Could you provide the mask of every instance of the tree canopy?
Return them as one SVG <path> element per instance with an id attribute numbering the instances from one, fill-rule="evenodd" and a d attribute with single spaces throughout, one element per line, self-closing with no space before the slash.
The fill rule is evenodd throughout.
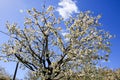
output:
<path id="1" fill-rule="evenodd" d="M 98 61 L 103 60 L 107 61 L 109 56 L 111 43 L 110 45 L 110 38 L 112 38 L 112 34 L 111 36 L 110 33 L 105 31 L 101 28 L 101 23 L 100 25 L 99 20 L 101 17 L 100 15 L 94 16 L 90 11 L 82 12 L 78 13 L 76 16 L 70 17 L 70 18 L 66 20 L 60 17 L 56 16 L 55 10 L 53 6 L 49 6 L 47 9 L 44 5 L 42 9 L 43 10 L 39 11 L 38 11 L 34 8 L 30 10 L 27 11 L 30 16 L 25 18 L 25 20 L 24 27 L 19 27 L 19 25 L 15 23 L 14 24 L 10 24 L 9 22 L 6 23 L 6 27 L 8 31 L 6 34 L 10 36 L 9 41 L 2 45 L 2 53 L 7 56 L 6 59 L 8 61 L 14 61 L 19 62 L 24 66 L 32 71 L 32 72 L 35 76 L 39 76 L 40 79 L 45 80 L 53 80 L 55 79 L 60 80 L 64 79 L 65 80 L 72 80 L 71 76 L 78 76 L 78 77 L 83 75 L 86 74 L 85 69 L 83 68 L 91 69 L 89 68 L 94 67 L 100 62 Z"/>
<path id="2" fill-rule="evenodd" d="M 91 67 L 87 68 L 89 67 L 84 67 L 84 71 L 86 72 L 80 71 L 82 72 L 76 73 L 74 74 L 69 77 L 70 79 L 68 80 L 119 80 L 120 78 L 120 69 L 119 68 L 117 69 L 110 69 L 106 67 L 101 67 L 97 68 L 95 67 Z M 39 76 L 35 76 L 35 74 L 31 74 L 33 73 L 29 71 L 27 75 L 25 76 L 24 80 L 39 80 L 40 79 Z M 66 80 L 63 78 L 61 79 L 59 80 Z M 78 76 L 79 75 L 81 76 Z"/>

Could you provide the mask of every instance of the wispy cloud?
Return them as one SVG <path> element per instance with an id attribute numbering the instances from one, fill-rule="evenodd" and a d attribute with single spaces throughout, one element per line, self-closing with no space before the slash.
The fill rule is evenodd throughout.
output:
<path id="1" fill-rule="evenodd" d="M 77 13 L 78 12 L 78 8 L 75 2 L 76 1 L 68 0 L 62 0 L 58 3 L 59 7 L 58 6 L 57 10 L 61 16 L 65 19 L 69 18 L 73 13 Z"/>
<path id="2" fill-rule="evenodd" d="M 25 11 L 22 9 L 20 9 L 19 12 L 22 13 Z"/>

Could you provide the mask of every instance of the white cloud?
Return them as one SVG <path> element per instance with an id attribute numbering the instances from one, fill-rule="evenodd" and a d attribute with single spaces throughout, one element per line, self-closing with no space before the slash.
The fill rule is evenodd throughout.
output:
<path id="1" fill-rule="evenodd" d="M 22 9 L 20 9 L 19 12 L 22 13 L 25 11 Z"/>
<path id="2" fill-rule="evenodd" d="M 71 0 L 62 0 L 58 3 L 59 7 L 58 6 L 57 10 L 61 16 L 65 19 L 69 18 L 73 13 L 77 13 L 78 12 L 78 8 L 75 2 Z"/>
<path id="3" fill-rule="evenodd" d="M 64 37 L 70 33 L 63 31 L 61 32 L 63 33 L 61 33 Z M 69 40 L 69 38 L 64 38 L 64 39 L 67 43 Z"/>
<path id="4" fill-rule="evenodd" d="M 70 33 L 65 32 L 62 32 L 63 37 L 64 36 Z"/>

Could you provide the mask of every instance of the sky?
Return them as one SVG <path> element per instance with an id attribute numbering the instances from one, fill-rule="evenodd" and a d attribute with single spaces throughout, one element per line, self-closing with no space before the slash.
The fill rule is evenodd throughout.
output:
<path id="1" fill-rule="evenodd" d="M 26 11 L 27 9 L 36 8 L 38 10 L 40 10 L 42 5 L 45 3 L 47 4 L 45 5 L 52 5 L 56 8 L 56 12 L 58 12 L 58 15 L 65 18 L 66 19 L 70 18 L 68 17 L 74 15 L 75 13 L 79 13 L 81 11 L 91 10 L 95 15 L 100 14 L 102 15 L 102 17 L 100 21 L 101 22 L 103 26 L 102 28 L 114 35 L 116 35 L 116 37 L 111 40 L 112 45 L 111 47 L 111 51 L 112 51 L 110 55 L 109 62 L 103 62 L 103 64 L 111 68 L 120 68 L 120 52 L 119 54 L 120 46 L 120 27 L 119 23 L 120 19 L 120 0 L 45 0 L 25 0 L 0 0 L 0 30 L 5 31 L 5 25 L 6 21 L 12 22 L 10 23 L 17 22 L 21 27 L 22 25 L 23 27 L 24 17 L 27 16 Z M 5 68 L 9 73 L 13 75 L 16 63 L 3 63 L 1 60 L 0 62 L 0 66 L 5 67 Z M 0 34 L 0 46 L 3 43 L 7 41 L 7 36 L 6 36 L 1 33 Z M 22 79 L 25 73 L 25 72 L 19 69 L 18 72 L 17 77 L 20 79 Z"/>

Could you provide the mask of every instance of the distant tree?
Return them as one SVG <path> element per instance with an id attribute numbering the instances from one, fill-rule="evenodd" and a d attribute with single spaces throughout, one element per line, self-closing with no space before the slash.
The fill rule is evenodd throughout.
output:
<path id="1" fill-rule="evenodd" d="M 12 80 L 8 74 L 6 73 L 5 69 L 0 67 L 0 80 Z"/>
<path id="2" fill-rule="evenodd" d="M 58 17 L 57 19 L 56 17 L 54 8 L 50 5 L 47 9 L 44 5 L 42 9 L 43 10 L 39 11 L 38 11 L 34 8 L 31 10 L 27 11 L 30 16 L 30 17 L 25 18 L 25 20 L 24 27 L 20 28 L 17 24 L 9 24 L 8 21 L 6 25 L 8 31 L 6 34 L 10 36 L 10 38 L 7 43 L 3 44 L 2 49 L 2 53 L 7 56 L 7 60 L 10 61 L 18 61 L 22 63 L 26 68 L 30 69 L 35 76 L 40 76 L 38 77 L 42 80 L 70 80 L 72 75 L 73 76 L 75 75 L 80 76 L 86 74 L 86 70 L 84 69 L 90 69 L 90 67 L 94 67 L 101 60 L 108 60 L 109 55 L 110 51 L 110 38 L 112 38 L 112 36 L 107 32 L 101 29 L 101 24 L 99 23 L 100 15 L 96 16 L 95 16 L 89 11 L 84 12 L 80 12 L 77 16 L 73 17 L 71 17 L 67 20 L 63 20 L 65 19 Z M 90 66 L 87 68 L 88 64 Z M 82 70 L 82 74 L 80 73 Z"/>

